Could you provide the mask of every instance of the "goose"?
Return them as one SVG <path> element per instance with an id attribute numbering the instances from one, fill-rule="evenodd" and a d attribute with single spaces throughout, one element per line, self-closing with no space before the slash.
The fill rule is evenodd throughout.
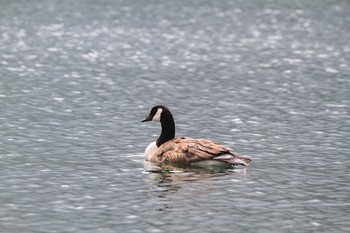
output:
<path id="1" fill-rule="evenodd" d="M 144 152 L 145 160 L 149 161 L 156 164 L 178 164 L 198 166 L 225 165 L 239 165 L 248 166 L 251 160 L 251 158 L 243 157 L 231 148 L 218 144 L 210 140 L 204 139 L 196 139 L 185 137 L 175 137 L 175 122 L 172 114 L 168 108 L 162 105 L 157 105 L 152 108 L 148 116 L 144 118 L 141 122 L 153 121 L 161 123 L 161 133 L 158 139 L 148 145 Z"/>

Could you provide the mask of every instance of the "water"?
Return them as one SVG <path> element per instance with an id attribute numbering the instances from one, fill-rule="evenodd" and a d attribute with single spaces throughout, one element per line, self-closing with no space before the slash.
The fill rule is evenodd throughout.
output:
<path id="1" fill-rule="evenodd" d="M 1 232 L 231 232 L 347 232 L 350 228 L 349 144 L 350 132 L 349 102 L 350 76 L 350 7 L 347 1 L 114 1 L 2 1 L 0 12 L 0 224 Z M 157 137 L 161 126 L 155 123 L 143 124 L 139 123 L 155 104 L 166 104 L 173 112 L 177 125 L 177 135 L 211 139 L 252 157 L 251 167 L 222 170 L 210 170 L 166 167 L 164 171 L 152 172 L 141 156 L 146 146 Z"/>

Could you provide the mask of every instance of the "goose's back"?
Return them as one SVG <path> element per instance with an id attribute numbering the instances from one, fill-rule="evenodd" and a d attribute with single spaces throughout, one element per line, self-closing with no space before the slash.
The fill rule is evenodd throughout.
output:
<path id="1" fill-rule="evenodd" d="M 180 163 L 178 164 L 187 163 L 192 163 L 205 160 L 209 160 L 213 159 L 218 158 L 222 155 L 239 156 L 239 154 L 230 148 L 216 143 L 212 141 L 204 139 L 196 139 L 183 137 L 179 137 L 168 141 L 160 146 L 156 152 L 152 155 L 154 162 L 167 163 Z"/>

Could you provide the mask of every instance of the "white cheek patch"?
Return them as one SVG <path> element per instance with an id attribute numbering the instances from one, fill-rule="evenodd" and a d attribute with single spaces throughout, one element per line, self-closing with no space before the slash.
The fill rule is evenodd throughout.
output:
<path id="1" fill-rule="evenodd" d="M 152 120 L 158 122 L 160 122 L 161 114 L 163 110 L 161 109 L 163 108 L 158 108 L 156 113 L 153 117 Z"/>

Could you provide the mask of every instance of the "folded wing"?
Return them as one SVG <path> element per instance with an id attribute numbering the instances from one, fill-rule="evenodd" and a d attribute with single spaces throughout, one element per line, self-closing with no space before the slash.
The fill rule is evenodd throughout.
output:
<path id="1" fill-rule="evenodd" d="M 195 139 L 182 137 L 178 137 L 171 140 L 161 145 L 154 156 L 160 163 L 174 163 L 181 164 L 185 163 L 188 164 L 205 160 L 215 160 L 220 161 L 234 165 L 238 164 L 246 166 L 250 163 L 250 159 L 245 157 L 241 157 L 237 152 L 230 148 L 216 143 L 212 141 L 204 139 Z"/>

